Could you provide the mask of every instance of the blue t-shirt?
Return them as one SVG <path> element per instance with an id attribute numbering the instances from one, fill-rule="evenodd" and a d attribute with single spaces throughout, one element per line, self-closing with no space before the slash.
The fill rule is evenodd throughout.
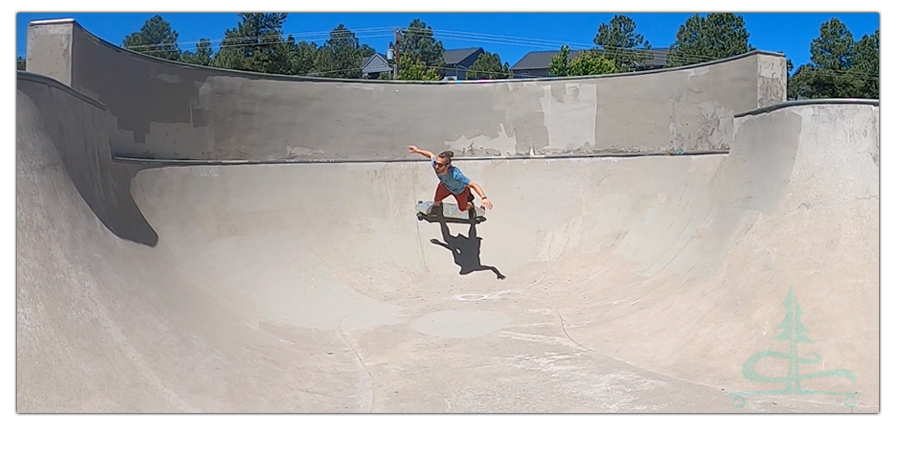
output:
<path id="1" fill-rule="evenodd" d="M 457 195 L 463 192 L 470 182 L 470 181 L 456 166 L 451 166 L 447 174 L 443 175 L 437 175 L 440 180 L 450 192 Z M 432 166 L 436 163 L 436 158 L 431 158 Z"/>

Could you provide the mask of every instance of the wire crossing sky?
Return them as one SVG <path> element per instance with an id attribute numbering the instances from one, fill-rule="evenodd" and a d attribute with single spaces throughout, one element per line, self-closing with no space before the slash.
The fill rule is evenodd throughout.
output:
<path id="1" fill-rule="evenodd" d="M 601 23 L 608 23 L 614 14 L 598 13 L 297 13 L 289 13 L 284 26 L 285 35 L 322 45 L 336 26 L 342 24 L 353 32 L 361 44 L 366 44 L 383 54 L 394 37 L 394 30 L 408 26 L 416 17 L 432 28 L 435 38 L 442 41 L 445 49 L 481 47 L 487 52 L 498 53 L 502 61 L 513 65 L 530 51 L 558 50 L 562 45 L 567 45 L 574 51 L 594 47 L 593 40 Z M 750 34 L 750 44 L 760 50 L 782 52 L 798 67 L 809 62 L 811 41 L 818 36 L 820 26 L 834 16 L 847 25 L 855 40 L 880 28 L 880 18 L 878 13 L 740 13 Z M 154 13 L 19 13 L 17 17 L 17 56 L 25 56 L 27 26 L 30 21 L 72 17 L 90 32 L 116 45 L 121 45 L 125 36 L 138 30 Z M 179 50 L 193 50 L 201 38 L 209 39 L 217 52 L 227 29 L 235 27 L 240 21 L 236 13 L 160 13 L 179 35 Z M 674 41 L 678 28 L 693 14 L 685 13 L 634 13 L 626 14 L 636 22 L 637 30 L 655 47 L 669 47 Z M 687 54 L 685 63 L 702 62 L 703 58 L 693 58 Z"/>

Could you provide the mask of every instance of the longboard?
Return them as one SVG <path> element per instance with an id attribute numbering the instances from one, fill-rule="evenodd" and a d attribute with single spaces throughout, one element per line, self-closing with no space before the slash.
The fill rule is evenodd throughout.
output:
<path id="1" fill-rule="evenodd" d="M 442 219 L 449 222 L 470 224 L 469 210 L 464 211 L 460 211 L 455 203 L 442 202 L 443 214 L 427 214 L 428 208 L 434 203 L 431 201 L 419 201 L 416 206 L 417 214 L 417 219 L 432 222 L 438 222 Z M 487 219 L 484 215 L 485 211 L 483 207 L 474 206 L 476 224 L 483 222 Z"/>

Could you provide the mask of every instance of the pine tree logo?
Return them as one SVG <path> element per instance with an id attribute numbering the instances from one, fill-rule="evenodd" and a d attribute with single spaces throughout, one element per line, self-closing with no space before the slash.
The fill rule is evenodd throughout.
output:
<path id="1" fill-rule="evenodd" d="M 845 396 L 844 405 L 851 408 L 856 406 L 856 392 L 836 392 L 805 389 L 801 386 L 801 381 L 815 378 L 832 377 L 842 377 L 850 380 L 855 384 L 857 376 L 853 372 L 841 369 L 804 374 L 800 372 L 801 364 L 815 364 L 821 361 L 821 356 L 816 353 L 810 353 L 808 358 L 799 357 L 798 344 L 810 344 L 814 343 L 805 333 L 811 332 L 803 325 L 801 320 L 803 313 L 793 293 L 793 284 L 783 304 L 786 308 L 786 314 L 784 319 L 776 329 L 784 330 L 772 340 L 789 341 L 789 353 L 774 351 L 765 351 L 754 354 L 745 362 L 742 372 L 744 378 L 751 382 L 770 383 L 786 383 L 784 389 L 768 391 L 730 393 L 726 395 L 734 396 L 734 405 L 739 408 L 743 408 L 746 402 L 744 396 L 775 395 L 802 395 Z M 759 374 L 756 370 L 756 364 L 761 360 L 772 357 L 785 359 L 789 362 L 786 377 L 772 377 Z"/>

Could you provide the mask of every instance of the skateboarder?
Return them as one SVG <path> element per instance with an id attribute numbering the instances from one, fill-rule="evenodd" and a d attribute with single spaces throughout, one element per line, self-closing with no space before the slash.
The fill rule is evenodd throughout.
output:
<path id="1" fill-rule="evenodd" d="M 485 195 L 481 187 L 467 178 L 457 167 L 453 166 L 451 160 L 454 155 L 453 151 L 446 151 L 436 155 L 426 150 L 420 150 L 415 144 L 408 147 L 410 153 L 416 153 L 430 158 L 434 170 L 440 181 L 435 192 L 433 204 L 428 213 L 431 214 L 433 210 L 441 206 L 443 199 L 451 195 L 455 197 L 460 211 L 465 211 L 470 207 L 474 207 L 474 197 L 470 191 L 474 189 L 480 196 L 482 205 L 492 210 L 492 203 Z"/>

